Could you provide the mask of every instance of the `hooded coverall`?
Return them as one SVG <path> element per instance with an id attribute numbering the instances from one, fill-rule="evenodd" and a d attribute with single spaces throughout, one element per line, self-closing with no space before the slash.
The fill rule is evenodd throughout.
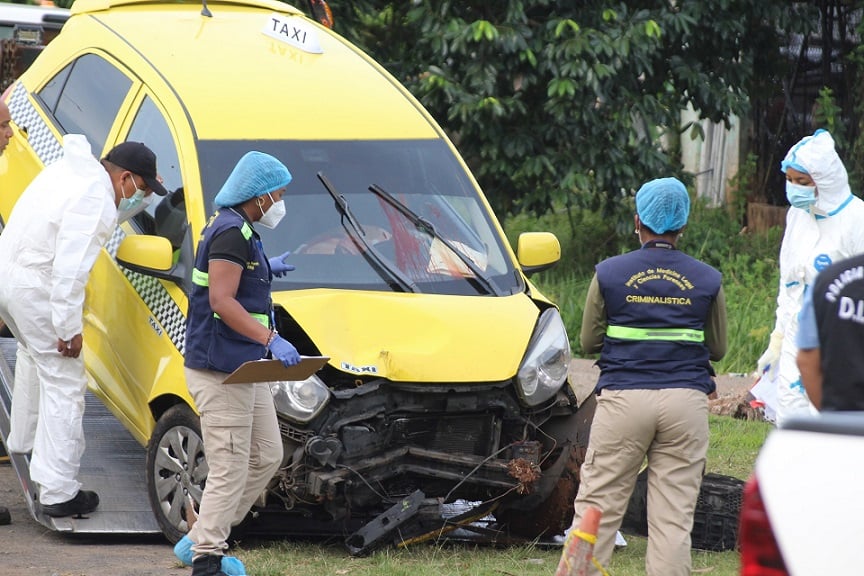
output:
<path id="1" fill-rule="evenodd" d="M 780 251 L 780 274 L 774 333 L 781 343 L 775 367 L 762 375 L 763 382 L 752 390 L 755 396 L 766 401 L 768 416 L 773 410 L 778 425 L 794 414 L 816 413 L 804 392 L 796 362 L 798 319 L 806 286 L 811 285 L 819 272 L 831 264 L 864 251 L 864 201 L 851 194 L 847 172 L 834 147 L 834 140 L 828 132 L 821 130 L 812 135 L 804 138 L 789 151 L 784 162 L 804 168 L 814 181 L 817 193 L 816 203 L 809 209 L 790 207 L 787 213 L 785 230 Z M 764 394 L 760 392 L 761 385 L 773 389 Z M 776 392 L 776 400 L 770 397 Z"/>
<path id="2" fill-rule="evenodd" d="M 30 476 L 40 487 L 39 500 L 43 505 L 58 504 L 72 499 L 82 487 L 77 477 L 85 444 L 82 425 L 86 384 L 83 357 L 64 357 L 57 349 L 59 339 L 66 341 L 83 332 L 83 307 L 86 283 L 97 256 L 115 228 L 117 215 L 112 184 L 106 170 L 92 154 L 86 136 L 69 134 L 63 138 L 64 153 L 60 159 L 44 168 L 21 195 L 0 238 L 0 267 L 5 278 L 0 284 L 0 315 L 18 341 L 8 450 L 15 452 L 31 452 Z"/>

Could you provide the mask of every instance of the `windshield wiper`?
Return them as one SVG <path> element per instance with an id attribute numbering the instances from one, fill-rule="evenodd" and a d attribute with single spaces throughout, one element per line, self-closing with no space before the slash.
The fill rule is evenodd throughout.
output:
<path id="1" fill-rule="evenodd" d="M 377 250 L 371 243 L 366 240 L 366 233 L 362 226 L 356 219 L 348 206 L 347 199 L 336 191 L 332 184 L 322 172 L 318 172 L 317 176 L 333 199 L 339 212 L 342 216 L 342 224 L 350 238 L 365 248 L 361 253 L 378 273 L 387 277 L 400 287 L 403 292 L 420 292 L 415 283 L 395 266 L 395 264 Z"/>
<path id="2" fill-rule="evenodd" d="M 415 213 L 407 206 L 376 184 L 372 184 L 368 189 L 395 208 L 411 221 L 418 230 L 430 235 L 446 246 L 449 251 L 456 255 L 473 274 L 475 281 L 483 287 L 488 294 L 502 295 L 500 291 L 487 275 L 477 265 L 471 258 L 456 248 L 452 243 L 437 232 L 434 225 L 428 220 Z M 471 278 L 466 275 L 466 279 L 471 280 Z"/>

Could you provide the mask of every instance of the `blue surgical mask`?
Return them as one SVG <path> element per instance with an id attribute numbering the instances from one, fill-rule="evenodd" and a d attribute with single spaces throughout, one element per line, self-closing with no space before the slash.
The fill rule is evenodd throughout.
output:
<path id="1" fill-rule="evenodd" d="M 794 207 L 806 210 L 811 206 L 816 203 L 815 186 L 806 186 L 787 181 L 786 184 L 786 195 L 790 204 Z"/>
<path id="2" fill-rule="evenodd" d="M 118 205 L 118 224 L 119 224 L 131 218 L 146 208 L 149 203 L 146 191 L 136 187 L 135 192 L 128 198 L 125 197 L 125 186 L 121 183 L 124 192 L 124 196 L 120 201 Z"/>

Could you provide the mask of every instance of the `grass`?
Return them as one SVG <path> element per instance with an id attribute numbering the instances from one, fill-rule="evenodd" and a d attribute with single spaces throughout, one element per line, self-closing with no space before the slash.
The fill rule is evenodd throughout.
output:
<path id="1" fill-rule="evenodd" d="M 246 563 L 249 576 L 328 576 L 332 575 L 359 576 L 527 576 L 539 575 L 550 576 L 555 572 L 561 553 L 560 547 L 547 547 L 532 543 L 507 547 L 441 542 L 415 544 L 403 549 L 393 547 L 380 550 L 367 557 L 354 558 L 350 556 L 340 541 L 315 542 L 285 541 L 253 542 L 243 542 L 233 553 Z M 729 417 L 711 416 L 709 420 L 711 438 L 708 456 L 707 471 L 746 479 L 750 474 L 758 451 L 772 426 L 764 422 L 736 420 Z M 644 575 L 645 538 L 627 535 L 628 546 L 617 551 L 607 569 L 612 576 L 633 576 Z M 738 552 L 732 551 L 716 553 L 693 550 L 693 574 L 705 573 L 714 576 L 737 576 L 739 568 Z"/>

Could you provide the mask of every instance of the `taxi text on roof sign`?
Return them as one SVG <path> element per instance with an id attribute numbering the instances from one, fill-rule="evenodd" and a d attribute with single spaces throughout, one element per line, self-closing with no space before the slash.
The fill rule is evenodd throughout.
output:
<path id="1" fill-rule="evenodd" d="M 310 53 L 319 54 L 323 53 L 315 28 L 301 18 L 291 17 L 276 13 L 271 13 L 262 30 L 264 34 L 278 40 Z"/>

